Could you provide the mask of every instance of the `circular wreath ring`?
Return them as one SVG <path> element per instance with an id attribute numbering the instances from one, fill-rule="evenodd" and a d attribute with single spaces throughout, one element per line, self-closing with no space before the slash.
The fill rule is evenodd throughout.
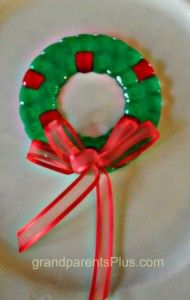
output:
<path id="1" fill-rule="evenodd" d="M 124 42 L 113 37 L 102 35 L 94 35 L 85 34 L 76 36 L 66 37 L 56 43 L 49 46 L 38 56 L 34 59 L 24 77 L 20 93 L 20 112 L 25 128 L 27 134 L 33 140 L 47 141 L 40 120 L 40 116 L 45 112 L 58 109 L 57 98 L 61 88 L 67 81 L 72 76 L 79 72 L 85 73 L 90 72 L 94 72 L 102 74 L 107 74 L 116 80 L 118 84 L 123 90 L 124 99 L 125 103 L 124 108 L 124 114 L 132 116 L 142 122 L 149 120 L 157 127 L 160 117 L 162 100 L 159 80 L 156 76 L 154 70 L 148 61 L 143 58 L 142 54 Z M 99 149 L 105 144 L 110 132 L 111 128 L 107 133 L 98 137 L 91 137 L 80 135 L 80 137 L 86 147 L 90 147 Z"/>

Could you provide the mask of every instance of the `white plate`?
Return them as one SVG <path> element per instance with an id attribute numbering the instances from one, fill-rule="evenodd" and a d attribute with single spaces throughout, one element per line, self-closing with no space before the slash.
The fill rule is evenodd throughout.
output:
<path id="1" fill-rule="evenodd" d="M 161 139 L 158 144 L 129 166 L 111 175 L 115 197 L 115 255 L 127 258 L 162 258 L 165 262 L 164 268 L 130 268 L 124 269 L 114 268 L 112 280 L 113 292 L 109 299 L 125 299 L 127 288 L 136 287 L 168 278 L 190 263 L 190 225 L 189 178 L 190 174 L 189 163 L 189 127 L 190 123 L 189 86 L 190 13 L 188 6 L 181 1 L 162 0 L 99 0 L 95 1 L 83 0 L 45 0 L 29 1 L 1 1 L 0 12 L 0 87 L 1 93 L 0 98 L 1 116 L 0 121 L 1 133 L 0 214 L 1 264 L 11 272 L 15 272 L 16 276 L 11 282 L 16 288 L 18 278 L 22 277 L 22 285 L 14 295 L 14 299 L 64 299 L 73 299 L 77 294 L 77 299 L 86 299 L 91 278 L 91 269 L 87 268 L 65 270 L 54 268 L 32 271 L 32 259 L 47 258 L 93 258 L 95 215 L 95 198 L 93 194 L 64 221 L 61 225 L 29 251 L 23 254 L 17 254 L 16 230 L 38 211 L 72 181 L 73 177 L 62 176 L 28 163 L 25 158 L 30 142 L 24 132 L 18 111 L 18 95 L 22 77 L 30 62 L 44 47 L 66 35 L 81 33 L 97 33 L 114 34 L 124 39 L 131 38 L 139 43 L 146 56 L 152 60 L 164 83 L 164 103 L 160 127 Z M 117 105 L 115 98 L 117 94 L 121 105 L 121 95 L 119 89 L 113 86 L 113 94 L 103 88 L 98 76 L 94 80 L 94 86 L 86 91 L 86 96 L 84 100 L 84 86 L 80 77 L 74 92 L 71 88 L 66 96 L 65 105 L 77 127 L 83 128 L 98 118 L 99 104 L 103 113 L 98 122 L 105 128 L 121 114 L 121 110 L 114 110 Z M 97 96 L 97 106 L 88 104 L 87 110 L 80 109 L 91 96 Z M 107 116 L 107 105 L 105 99 L 110 99 L 115 114 Z M 51 290 L 49 298 L 42 298 L 47 287 Z M 2 294 L 3 299 L 12 299 L 8 290 Z M 81 104 L 75 112 L 74 95 Z M 88 116 L 88 108 L 94 110 L 94 118 Z M 101 85 L 102 93 L 95 93 Z M 24 282 L 30 278 L 30 287 Z M 31 292 L 31 286 L 35 288 L 35 293 Z M 91 84 L 92 77 L 86 81 Z M 85 122 L 80 121 L 79 114 Z"/>

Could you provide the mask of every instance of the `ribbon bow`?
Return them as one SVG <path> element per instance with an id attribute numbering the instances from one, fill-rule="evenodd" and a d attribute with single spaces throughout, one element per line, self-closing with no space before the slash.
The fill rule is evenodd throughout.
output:
<path id="1" fill-rule="evenodd" d="M 56 111 L 50 111 L 43 114 L 40 119 L 43 126 L 48 143 L 33 140 L 27 158 L 34 163 L 38 164 L 50 169 L 66 174 L 76 173 L 79 174 L 78 178 L 63 192 L 27 224 L 19 230 L 17 234 L 19 246 L 19 253 L 29 248 L 52 229 L 70 212 L 95 188 L 97 197 L 96 230 L 96 244 L 93 274 L 89 298 L 91 300 L 107 298 L 109 291 L 111 272 L 111 261 L 113 245 L 113 201 L 111 184 L 107 169 L 121 167 L 136 157 L 155 142 L 159 137 L 158 131 L 150 121 L 139 123 L 135 118 L 124 116 L 121 118 L 113 129 L 106 143 L 99 151 L 91 148 L 85 148 L 74 128 Z M 107 262 L 101 266 L 99 260 Z M 100 178 L 102 178 L 102 183 L 100 186 Z"/>

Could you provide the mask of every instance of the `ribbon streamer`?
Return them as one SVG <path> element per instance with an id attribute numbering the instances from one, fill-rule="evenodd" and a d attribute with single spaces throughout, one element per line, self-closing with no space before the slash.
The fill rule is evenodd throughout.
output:
<path id="1" fill-rule="evenodd" d="M 43 114 L 40 119 L 43 126 L 48 143 L 33 140 L 27 158 L 34 163 L 64 174 L 70 174 L 75 173 L 79 174 L 78 178 L 64 191 L 37 215 L 17 232 L 19 248 L 19 252 L 25 251 L 50 231 L 68 214 L 78 205 L 79 205 L 92 190 L 96 188 L 97 201 L 96 226 L 96 244 L 94 265 L 89 300 L 99 300 L 108 298 L 110 284 L 111 272 L 111 260 L 113 248 L 113 234 L 114 228 L 113 201 L 111 184 L 107 169 L 121 167 L 138 156 L 146 149 L 159 139 L 159 135 L 158 131 L 150 121 L 140 123 L 135 119 L 131 117 L 123 116 L 113 129 L 106 143 L 102 149 L 98 150 L 90 148 L 85 148 L 73 127 L 56 111 L 50 111 Z M 100 259 L 104 264 L 100 265 Z M 135 149 L 133 147 L 138 145 Z M 133 151 L 128 150 L 133 149 Z"/>

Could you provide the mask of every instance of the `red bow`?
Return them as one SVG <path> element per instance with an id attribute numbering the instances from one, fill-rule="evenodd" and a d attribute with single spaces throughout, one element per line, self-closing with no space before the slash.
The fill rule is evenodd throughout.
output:
<path id="1" fill-rule="evenodd" d="M 80 174 L 76 180 L 63 192 L 44 209 L 28 223 L 17 232 L 20 253 L 35 243 L 52 229 L 70 212 L 96 187 L 97 205 L 96 245 L 93 275 L 89 300 L 104 299 L 108 296 L 109 290 L 111 271 L 111 262 L 113 243 L 113 203 L 111 183 L 107 172 L 107 168 L 116 168 L 124 165 L 136 157 L 142 152 L 153 144 L 159 137 L 158 131 L 150 121 L 139 123 L 135 118 L 124 116 L 121 118 L 113 129 L 105 145 L 99 150 L 85 147 L 72 126 L 56 111 L 51 111 L 41 115 L 41 120 L 48 143 L 35 140 L 31 144 L 30 150 L 27 157 L 30 161 L 56 171 L 66 174 L 76 173 Z M 107 262 L 100 265 L 99 263 L 101 257 L 101 262 Z M 99 184 L 102 177 L 102 185 Z M 104 191 L 104 198 L 102 196 Z"/>

